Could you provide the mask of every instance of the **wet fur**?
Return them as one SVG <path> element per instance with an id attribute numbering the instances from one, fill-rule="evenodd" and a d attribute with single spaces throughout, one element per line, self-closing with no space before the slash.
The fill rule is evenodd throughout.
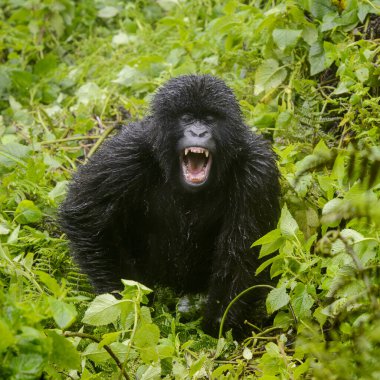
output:
<path id="1" fill-rule="evenodd" d="M 269 145 L 262 137 L 251 132 L 242 119 L 239 106 L 232 91 L 219 79 L 207 75 L 201 76 L 192 75 L 174 78 L 158 90 L 153 100 L 150 115 L 141 121 L 126 126 L 115 136 L 106 141 L 88 163 L 79 168 L 70 185 L 66 199 L 61 206 L 59 214 L 60 223 L 70 242 L 73 255 L 83 272 L 88 275 L 97 293 L 121 289 L 121 278 L 137 280 L 149 286 L 159 284 L 173 287 L 180 293 L 207 292 L 208 298 L 203 314 L 203 325 L 206 331 L 215 334 L 222 314 L 231 299 L 249 286 L 269 282 L 266 271 L 256 278 L 255 271 L 260 264 L 257 249 L 249 249 L 252 243 L 275 226 L 279 212 L 279 176 L 274 155 Z M 217 151 L 213 158 L 214 180 L 202 191 L 188 192 L 181 186 L 178 156 L 174 147 L 182 134 L 178 127 L 178 117 L 185 112 L 191 112 L 196 116 L 211 113 L 218 116 L 218 126 L 213 131 Z M 235 304 L 227 317 L 227 328 L 231 327 L 238 333 L 242 331 L 244 319 L 265 318 L 258 304 L 263 302 L 266 292 L 256 291 Z M 252 322 L 260 325 L 260 319 Z"/>

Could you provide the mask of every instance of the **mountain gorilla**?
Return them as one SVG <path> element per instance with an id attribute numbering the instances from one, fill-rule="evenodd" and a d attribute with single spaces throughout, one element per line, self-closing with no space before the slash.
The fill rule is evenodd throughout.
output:
<path id="1" fill-rule="evenodd" d="M 75 260 L 89 277 L 97 293 L 112 291 L 121 287 L 121 278 L 136 280 L 150 286 L 157 284 L 171 287 L 181 293 L 207 292 L 207 300 L 203 313 L 203 327 L 208 333 L 215 334 L 225 308 L 238 293 L 250 286 L 268 282 L 268 274 L 254 275 L 259 264 L 258 251 L 249 249 L 252 243 L 275 226 L 279 212 L 279 175 L 272 150 L 262 137 L 251 132 L 242 120 L 241 111 L 233 93 L 222 80 L 208 75 L 189 75 L 171 79 L 154 94 L 150 115 L 140 121 L 126 126 L 115 136 L 106 141 L 88 163 L 80 167 L 70 184 L 67 197 L 60 209 L 60 223 L 70 242 Z M 266 316 L 257 312 L 267 292 L 254 291 L 231 307 L 225 325 L 240 334 L 245 319 L 256 317 L 261 319 Z"/>

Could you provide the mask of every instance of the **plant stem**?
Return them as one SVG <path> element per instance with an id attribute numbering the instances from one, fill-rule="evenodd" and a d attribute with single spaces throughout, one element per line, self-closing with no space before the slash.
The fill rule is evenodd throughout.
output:
<path id="1" fill-rule="evenodd" d="M 125 379 L 130 380 L 129 376 L 124 369 L 122 364 L 119 359 L 116 355 L 108 345 L 103 345 L 104 349 L 107 351 L 121 371 L 121 372 Z M 65 331 L 64 336 L 69 337 L 78 337 L 86 339 L 89 339 L 97 343 L 100 343 L 100 339 L 92 335 L 85 333 L 70 332 L 66 332 Z"/>
<path id="2" fill-rule="evenodd" d="M 53 140 L 43 141 L 42 140 L 41 145 L 48 145 L 58 143 L 73 141 L 81 140 L 96 139 L 100 139 L 101 136 L 97 135 L 93 135 L 91 136 L 76 136 L 65 138 Z"/>

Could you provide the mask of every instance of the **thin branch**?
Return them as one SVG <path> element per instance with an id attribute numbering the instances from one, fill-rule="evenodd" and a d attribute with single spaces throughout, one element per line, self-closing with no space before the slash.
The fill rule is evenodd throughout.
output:
<path id="1" fill-rule="evenodd" d="M 103 345 L 104 348 L 112 358 L 121 371 L 121 372 L 125 379 L 130 380 L 129 376 L 124 369 L 122 364 L 119 359 L 116 355 L 108 345 Z M 85 333 L 70 332 L 66 332 L 65 331 L 64 336 L 69 337 L 78 337 L 82 338 L 89 339 L 97 343 L 101 343 L 101 340 L 92 335 Z"/>
<path id="2" fill-rule="evenodd" d="M 264 288 L 273 289 L 275 288 L 271 286 L 262 284 L 264 285 L 255 285 L 250 287 L 246 289 L 240 293 L 230 302 L 225 311 L 222 317 L 219 330 L 218 338 L 219 340 L 222 336 L 223 330 L 225 320 L 230 309 L 234 303 L 244 295 L 252 290 L 259 288 Z"/>
<path id="3" fill-rule="evenodd" d="M 90 158 L 96 151 L 99 147 L 112 131 L 116 128 L 116 124 L 115 124 L 109 128 L 102 134 L 98 140 L 91 149 L 89 153 L 88 154 L 87 158 Z M 104 128 L 102 123 L 99 117 L 96 117 L 96 119 L 100 128 Z"/>
<path id="4" fill-rule="evenodd" d="M 39 144 L 44 145 L 48 145 L 58 143 L 73 141 L 84 140 L 88 140 L 93 139 L 95 140 L 101 138 L 101 136 L 99 135 L 92 135 L 90 136 L 76 136 L 65 138 L 53 140 L 43 141 Z"/>

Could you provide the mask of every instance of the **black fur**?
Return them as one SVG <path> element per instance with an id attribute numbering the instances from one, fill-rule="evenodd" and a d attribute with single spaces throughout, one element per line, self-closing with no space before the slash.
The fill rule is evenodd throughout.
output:
<path id="1" fill-rule="evenodd" d="M 255 284 L 268 282 L 267 274 L 256 277 L 254 273 L 259 264 L 257 251 L 249 248 L 251 244 L 274 227 L 278 217 L 279 176 L 274 155 L 269 145 L 262 137 L 251 132 L 242 120 L 240 109 L 233 93 L 222 80 L 208 75 L 190 75 L 172 79 L 159 89 L 152 102 L 151 114 L 140 122 L 127 125 L 115 136 L 106 141 L 88 163 L 80 167 L 70 184 L 67 197 L 60 209 L 60 224 L 70 240 L 74 258 L 89 278 L 98 293 L 120 289 L 122 278 L 137 280 L 149 286 L 160 284 L 172 287 L 180 292 L 196 292 L 207 291 L 208 298 L 203 315 L 204 330 L 215 334 L 223 311 L 234 296 L 246 288 Z M 210 113 L 217 120 L 209 127 L 215 146 L 208 184 L 194 191 L 182 186 L 177 145 L 183 134 L 178 118 L 186 112 L 201 120 Z M 257 313 L 257 299 L 264 299 L 262 292 L 253 293 L 233 306 L 227 318 L 227 328 L 232 327 L 237 331 L 243 327 L 243 322 Z"/>

